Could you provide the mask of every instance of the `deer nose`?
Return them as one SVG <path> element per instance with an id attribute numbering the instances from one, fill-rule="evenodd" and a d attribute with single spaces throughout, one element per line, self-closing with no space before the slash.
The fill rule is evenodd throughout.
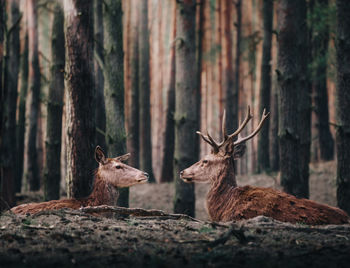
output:
<path id="1" fill-rule="evenodd" d="M 145 177 L 149 178 L 149 174 L 145 172 L 143 173 Z"/>

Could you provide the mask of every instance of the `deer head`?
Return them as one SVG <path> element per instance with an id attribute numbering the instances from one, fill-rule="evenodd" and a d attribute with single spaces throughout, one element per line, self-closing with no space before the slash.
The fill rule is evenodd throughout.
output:
<path id="1" fill-rule="evenodd" d="M 245 153 L 246 147 L 245 142 L 250 139 L 251 139 L 259 132 L 269 115 L 264 108 L 264 110 L 261 119 L 256 129 L 249 135 L 241 138 L 240 133 L 244 128 L 252 117 L 253 117 L 250 112 L 250 108 L 248 105 L 247 115 L 236 131 L 230 135 L 227 134 L 226 127 L 226 114 L 224 110 L 222 125 L 223 140 L 220 142 L 215 141 L 209 134 L 205 135 L 198 131 L 197 132 L 202 138 L 206 142 L 212 147 L 211 154 L 206 155 L 199 161 L 188 168 L 180 172 L 180 177 L 186 182 L 213 182 L 224 172 L 230 172 L 234 177 L 234 169 L 233 160 L 240 158 Z"/>
<path id="2" fill-rule="evenodd" d="M 97 172 L 98 176 L 102 179 L 118 188 L 127 187 L 137 184 L 145 183 L 148 181 L 149 175 L 146 173 L 123 163 L 125 161 L 129 159 L 130 153 L 124 155 L 113 158 L 106 158 L 105 155 L 100 146 L 97 146 L 95 150 L 95 158 L 99 165 Z"/>

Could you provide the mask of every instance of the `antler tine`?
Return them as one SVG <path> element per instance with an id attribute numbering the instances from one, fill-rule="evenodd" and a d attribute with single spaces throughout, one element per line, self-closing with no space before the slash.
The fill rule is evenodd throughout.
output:
<path id="1" fill-rule="evenodd" d="M 232 134 L 227 137 L 230 138 L 230 139 L 238 135 L 244 128 L 253 116 L 251 115 L 250 111 L 250 107 L 248 104 L 247 110 L 247 114 L 243 122 L 236 131 Z"/>
<path id="2" fill-rule="evenodd" d="M 224 109 L 222 121 L 222 128 L 223 140 L 225 141 L 228 137 L 226 129 L 226 110 Z"/>
<path id="3" fill-rule="evenodd" d="M 212 145 L 208 138 L 199 131 L 196 131 L 197 134 L 201 136 L 204 141 L 211 145 Z"/>
<path id="4" fill-rule="evenodd" d="M 259 132 L 263 125 L 265 121 L 268 117 L 270 113 L 266 113 L 266 109 L 264 109 L 263 112 L 261 119 L 258 126 L 257 127 L 254 132 L 249 135 L 248 136 L 243 138 L 239 137 L 239 138 L 235 143 L 234 141 L 234 146 L 235 146 L 244 142 L 252 138 Z"/>
<path id="5" fill-rule="evenodd" d="M 215 141 L 209 134 L 207 131 L 207 136 L 203 135 L 201 132 L 197 131 L 196 133 L 200 135 L 204 141 L 208 143 L 210 145 L 211 145 L 215 153 L 217 153 L 219 151 L 219 147 L 217 143 Z"/>

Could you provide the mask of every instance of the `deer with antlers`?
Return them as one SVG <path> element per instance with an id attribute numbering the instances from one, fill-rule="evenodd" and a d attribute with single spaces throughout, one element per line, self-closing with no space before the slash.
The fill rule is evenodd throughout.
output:
<path id="1" fill-rule="evenodd" d="M 73 199 L 54 200 L 46 202 L 23 204 L 12 208 L 11 211 L 17 214 L 34 214 L 44 210 L 55 210 L 65 208 L 78 209 L 82 207 L 105 205 L 115 205 L 119 195 L 118 188 L 129 187 L 138 184 L 146 183 L 149 177 L 147 173 L 144 172 L 123 163 L 129 158 L 130 154 L 127 154 L 113 158 L 106 158 L 100 146 L 97 146 L 95 150 L 95 158 L 99 165 L 95 173 L 94 185 L 92 192 L 88 197 L 79 199 L 71 198 Z"/>
<path id="2" fill-rule="evenodd" d="M 280 221 L 294 223 L 303 223 L 312 225 L 327 224 L 341 224 L 350 222 L 347 214 L 340 209 L 305 199 L 298 198 L 292 195 L 269 188 L 265 188 L 249 186 L 238 187 L 236 181 L 235 175 L 234 160 L 239 158 L 244 154 L 246 147 L 245 143 L 259 132 L 269 115 L 264 109 L 262 117 L 256 129 L 249 135 L 241 138 L 240 133 L 244 128 L 252 117 L 249 106 L 247 114 L 243 122 L 233 134 L 228 135 L 226 131 L 225 119 L 225 111 L 223 117 L 222 126 L 223 140 L 220 142 L 215 141 L 209 134 L 205 135 L 200 132 L 197 132 L 202 138 L 206 142 L 212 147 L 212 151 L 202 159 L 188 168 L 180 172 L 180 176 L 186 183 L 197 182 L 210 182 L 210 187 L 206 202 L 208 212 L 211 220 L 216 221 L 234 221 L 252 218 L 256 216 L 262 215 L 273 218 Z"/>

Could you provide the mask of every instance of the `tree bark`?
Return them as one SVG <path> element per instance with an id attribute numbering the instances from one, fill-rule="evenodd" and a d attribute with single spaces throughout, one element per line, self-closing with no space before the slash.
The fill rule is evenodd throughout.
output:
<path id="1" fill-rule="evenodd" d="M 279 134 L 280 158 L 281 177 L 281 181 L 284 191 L 300 197 L 304 196 L 304 190 L 302 182 L 300 166 L 300 159 L 298 127 L 298 107 L 299 81 L 299 66 L 298 35 L 298 27 L 300 26 L 297 19 L 298 15 L 298 3 L 302 0 L 282 0 L 279 2 L 278 23 L 279 27 L 278 44 L 279 48 L 278 55 L 278 68 L 277 72 L 279 87 Z"/>
<path id="2" fill-rule="evenodd" d="M 67 191 L 69 197 L 77 198 L 86 196 L 90 194 L 92 186 L 92 178 L 93 170 L 96 165 L 94 158 L 95 126 L 95 95 L 93 73 L 93 42 L 92 1 L 65 0 L 65 20 L 66 27 L 65 31 L 67 56 L 66 63 L 67 80 L 66 81 L 66 88 L 68 92 L 67 115 Z"/>
<path id="3" fill-rule="evenodd" d="M 149 68 L 150 60 L 149 41 L 148 20 L 148 0 L 143 0 L 138 4 L 140 4 L 139 11 L 140 9 L 139 20 L 139 89 L 139 122 L 140 126 L 139 129 L 140 133 L 139 137 L 140 139 L 139 143 L 140 157 L 140 169 L 146 171 L 150 177 L 149 182 L 155 182 L 152 165 L 152 155 L 151 132 L 150 107 L 150 72 Z"/>
<path id="4" fill-rule="evenodd" d="M 25 25 L 25 33 L 23 50 L 21 55 L 20 64 L 20 85 L 21 85 L 19 94 L 18 111 L 18 116 L 16 132 L 16 143 L 17 147 L 16 152 L 17 165 L 15 187 L 15 192 L 21 192 L 23 171 L 24 150 L 24 146 L 25 124 L 26 100 L 28 85 L 28 35 L 27 28 Z"/>
<path id="5" fill-rule="evenodd" d="M 95 42 L 94 51 L 94 72 L 95 78 L 96 100 L 96 144 L 99 145 L 106 150 L 106 138 L 105 134 L 106 128 L 106 116 L 104 94 L 104 79 L 102 67 L 99 65 L 104 63 L 104 37 L 103 30 L 104 32 L 103 23 L 103 6 L 104 2 L 99 0 L 94 0 L 94 36 Z"/>
<path id="6" fill-rule="evenodd" d="M 315 70 L 315 76 L 313 80 L 314 88 L 314 94 L 315 112 L 317 120 L 318 137 L 320 152 L 320 156 L 322 160 L 329 160 L 333 159 L 334 151 L 334 141 L 330 131 L 329 120 L 328 98 L 327 85 L 327 76 L 328 54 L 329 32 L 329 17 L 323 18 L 324 14 L 327 14 L 329 8 L 328 4 L 328 0 L 317 0 L 312 13 L 312 23 L 317 24 L 317 31 L 314 32 L 312 38 L 312 45 Z"/>
<path id="7" fill-rule="evenodd" d="M 122 7 L 121 0 L 117 1 L 111 0 L 105 0 L 106 5 L 103 18 L 104 24 L 104 48 L 105 52 L 104 65 L 104 72 L 105 82 L 104 91 L 106 107 L 106 142 L 109 154 L 114 157 L 118 155 L 125 154 L 126 150 L 126 140 L 124 118 L 124 96 L 123 51 L 122 17 Z M 128 207 L 128 188 L 122 189 L 121 196 L 119 196 L 118 205 L 125 207 Z"/>
<path id="8" fill-rule="evenodd" d="M 337 30 L 336 41 L 337 75 L 337 88 L 336 92 L 337 106 L 337 129 L 336 134 L 337 156 L 337 198 L 338 206 L 349 214 L 350 214 L 350 115 L 349 111 L 350 95 L 350 31 L 350 9 L 349 2 L 345 0 L 336 0 L 337 14 Z"/>
<path id="9" fill-rule="evenodd" d="M 179 179 L 179 172 L 186 168 L 195 162 L 197 158 L 196 154 L 198 143 L 196 143 L 197 117 L 197 109 L 196 98 L 197 94 L 196 71 L 196 58 L 195 35 L 196 28 L 195 24 L 196 12 L 196 0 L 177 1 L 176 26 L 177 37 L 176 40 L 176 55 L 175 60 L 176 67 L 175 110 L 175 131 L 174 172 L 175 187 L 174 210 L 175 213 L 182 213 L 194 216 L 195 205 L 194 184 L 187 184 Z"/>
<path id="10" fill-rule="evenodd" d="M 63 11 L 60 5 L 56 4 L 54 7 L 54 11 L 51 32 L 51 68 L 49 91 L 48 97 L 47 112 L 46 148 L 46 159 L 44 175 L 44 199 L 47 200 L 59 199 L 60 193 L 60 178 L 61 178 L 59 162 L 61 153 L 62 114 L 64 90 L 64 67 L 65 63 L 64 34 L 64 16 Z"/>
<path id="11" fill-rule="evenodd" d="M 39 64 L 38 45 L 37 7 L 37 0 L 31 0 L 27 2 L 28 22 L 28 42 L 29 52 L 28 57 L 29 65 L 28 88 L 28 95 L 26 101 L 26 118 L 25 143 L 24 171 L 23 172 L 24 180 L 30 191 L 35 191 L 40 189 L 39 167 L 38 162 L 38 154 L 36 145 L 38 124 L 38 120 L 40 101 L 41 76 Z"/>
<path id="12" fill-rule="evenodd" d="M 273 0 L 263 0 L 263 17 L 264 29 L 263 50 L 261 70 L 261 83 L 259 105 L 259 114 L 262 114 L 265 108 L 269 111 L 271 110 L 270 106 L 271 86 L 271 53 L 272 41 L 273 19 Z M 269 119 L 267 121 L 260 131 L 258 138 L 258 172 L 265 171 L 270 169 L 269 148 Z"/>
<path id="13" fill-rule="evenodd" d="M 298 58 L 299 73 L 298 78 L 299 82 L 298 89 L 299 87 L 298 106 L 298 120 L 299 150 L 301 177 L 301 185 L 299 185 L 301 192 L 299 193 L 301 197 L 309 198 L 309 168 L 311 149 L 311 96 L 312 92 L 311 87 L 311 76 L 308 69 L 310 56 L 309 49 L 310 49 L 308 37 L 309 33 L 307 25 L 307 7 L 306 0 L 298 0 L 297 25 L 298 32 L 297 34 L 298 40 L 297 47 L 299 60 Z"/>
<path id="14" fill-rule="evenodd" d="M 0 149 L 2 148 L 3 138 L 3 125 L 2 127 L 3 122 L 4 98 L 3 81 L 2 76 L 3 78 L 3 70 L 4 48 L 4 44 L 5 22 L 5 12 L 6 8 L 5 4 L 5 0 L 0 0 Z M 1 198 L 5 198 L 4 194 L 5 192 L 4 177 L 2 170 L 2 164 L 0 164 L 0 196 Z M 0 201 L 0 211 L 4 210 L 4 209 L 8 208 L 7 203 L 6 205 L 7 201 L 6 199 L 5 202 L 1 201 L 2 199 Z"/>
<path id="15" fill-rule="evenodd" d="M 14 188 L 16 160 L 15 147 L 16 149 L 16 113 L 17 91 L 19 64 L 19 24 L 20 20 L 19 3 L 17 0 L 8 1 L 8 22 L 7 20 L 8 29 L 6 33 L 5 46 L 4 69 L 4 80 L 3 85 L 4 89 L 3 100 L 3 117 L 2 121 L 3 125 L 2 143 L 1 150 L 1 170 L 2 176 L 1 195 L 2 202 L 6 202 L 8 207 L 12 207 L 15 203 Z"/>

